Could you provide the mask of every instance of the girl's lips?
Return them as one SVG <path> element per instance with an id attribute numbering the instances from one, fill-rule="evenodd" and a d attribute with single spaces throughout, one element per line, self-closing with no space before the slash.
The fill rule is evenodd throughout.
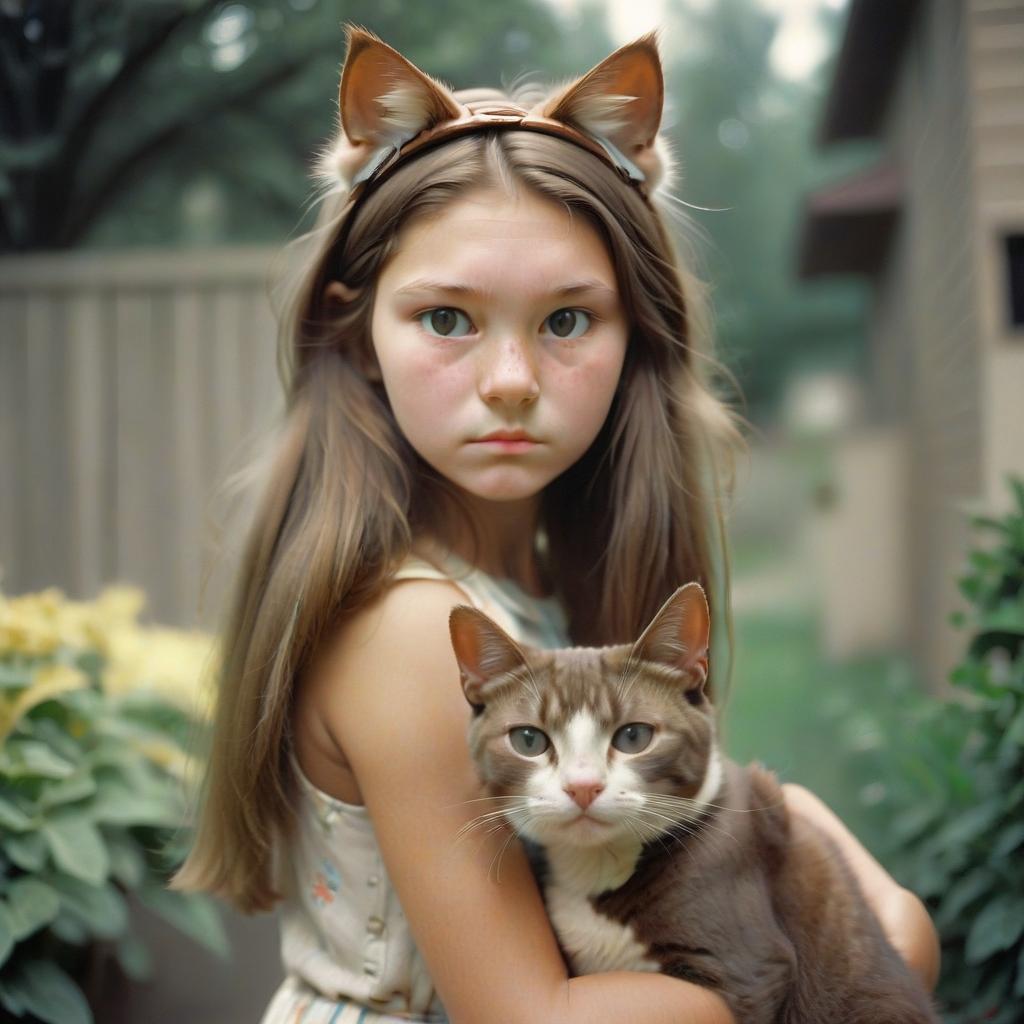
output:
<path id="1" fill-rule="evenodd" d="M 536 441 L 525 439 L 516 440 L 494 439 L 486 439 L 475 443 L 494 449 L 512 453 L 529 451 L 538 445 Z"/>
<path id="2" fill-rule="evenodd" d="M 532 443 L 538 443 L 534 438 L 525 431 L 521 430 L 499 430 L 478 439 L 478 442 L 519 442 L 524 441 Z"/>
<path id="3" fill-rule="evenodd" d="M 503 452 L 514 453 L 528 451 L 540 443 L 525 431 L 518 430 L 514 431 L 497 431 L 478 439 L 474 443 L 488 446 Z"/>

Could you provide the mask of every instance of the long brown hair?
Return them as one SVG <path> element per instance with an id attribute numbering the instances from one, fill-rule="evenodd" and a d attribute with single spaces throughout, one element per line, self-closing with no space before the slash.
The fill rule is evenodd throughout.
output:
<path id="1" fill-rule="evenodd" d="M 194 847 L 173 883 L 176 888 L 213 890 L 245 911 L 269 909 L 279 897 L 275 882 L 275 850 L 291 828 L 294 778 L 290 752 L 290 711 L 295 682 L 336 623 L 380 593 L 421 529 L 443 527 L 431 519 L 446 485 L 411 449 L 396 425 L 382 386 L 373 379 L 370 325 L 377 280 L 403 226 L 476 188 L 531 189 L 587 219 L 603 236 L 613 261 L 631 333 L 621 380 L 606 423 L 589 452 L 546 489 L 541 506 L 549 572 L 567 609 L 573 642 L 592 646 L 633 640 L 679 583 L 697 579 L 716 597 L 711 534 L 721 512 L 718 473 L 736 435 L 731 418 L 709 389 L 710 341 L 701 286 L 678 261 L 661 219 L 642 197 L 599 158 L 557 137 L 509 129 L 462 136 L 401 165 L 349 211 L 342 196 L 327 196 L 282 320 L 281 367 L 287 398 L 284 429 L 246 543 L 225 627 L 218 705 Z M 339 308 L 327 305 L 323 289 L 332 278 L 345 282 L 355 296 Z"/>

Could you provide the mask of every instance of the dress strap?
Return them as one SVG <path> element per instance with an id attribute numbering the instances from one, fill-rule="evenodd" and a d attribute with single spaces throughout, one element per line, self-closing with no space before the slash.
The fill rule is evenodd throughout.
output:
<path id="1" fill-rule="evenodd" d="M 451 581 L 451 575 L 445 572 L 425 559 L 417 555 L 410 554 L 397 568 L 392 578 L 396 581 L 411 579 L 426 579 L 446 581 Z"/>

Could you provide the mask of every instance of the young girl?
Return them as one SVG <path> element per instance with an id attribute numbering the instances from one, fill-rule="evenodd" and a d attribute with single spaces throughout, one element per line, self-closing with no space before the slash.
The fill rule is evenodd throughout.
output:
<path id="1" fill-rule="evenodd" d="M 634 638 L 681 581 L 713 583 L 711 539 L 718 506 L 717 469 L 732 435 L 729 419 L 702 381 L 704 329 L 696 286 L 678 264 L 658 211 L 667 155 L 657 138 L 664 93 L 654 36 L 622 48 L 581 79 L 549 97 L 448 91 L 367 32 L 350 28 L 340 96 L 341 135 L 322 168 L 340 182 L 328 196 L 289 323 L 286 428 L 247 544 L 226 637 L 219 706 L 196 845 L 175 884 L 217 892 L 247 912 L 281 906 L 286 977 L 263 1022 L 449 1020 L 454 1024 L 727 1022 L 731 1016 L 713 992 L 666 976 L 618 973 L 568 978 L 523 851 L 505 830 L 459 836 L 483 806 L 465 741 L 467 714 L 446 622 L 453 605 L 474 603 L 522 641 L 539 646 L 621 643 Z M 932 982 L 936 968 L 935 936 L 919 902 L 897 887 L 834 817 L 804 789 L 786 787 L 792 812 L 811 816 L 839 840 L 894 944 Z"/>

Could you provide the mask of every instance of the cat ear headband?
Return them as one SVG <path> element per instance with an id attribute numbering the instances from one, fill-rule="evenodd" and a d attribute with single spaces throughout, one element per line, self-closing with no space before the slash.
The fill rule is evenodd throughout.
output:
<path id="1" fill-rule="evenodd" d="M 658 135 L 664 99 L 664 81 L 654 32 L 616 50 L 580 78 L 526 109 L 490 90 L 477 89 L 456 93 L 421 71 L 398 52 L 365 29 L 347 26 L 348 47 L 339 90 L 340 134 L 320 159 L 318 171 L 331 188 L 356 193 L 375 183 L 415 153 L 459 135 L 482 130 L 509 128 L 536 131 L 568 140 L 601 158 L 632 184 L 648 202 L 669 174 L 670 158 L 666 142 Z"/>

